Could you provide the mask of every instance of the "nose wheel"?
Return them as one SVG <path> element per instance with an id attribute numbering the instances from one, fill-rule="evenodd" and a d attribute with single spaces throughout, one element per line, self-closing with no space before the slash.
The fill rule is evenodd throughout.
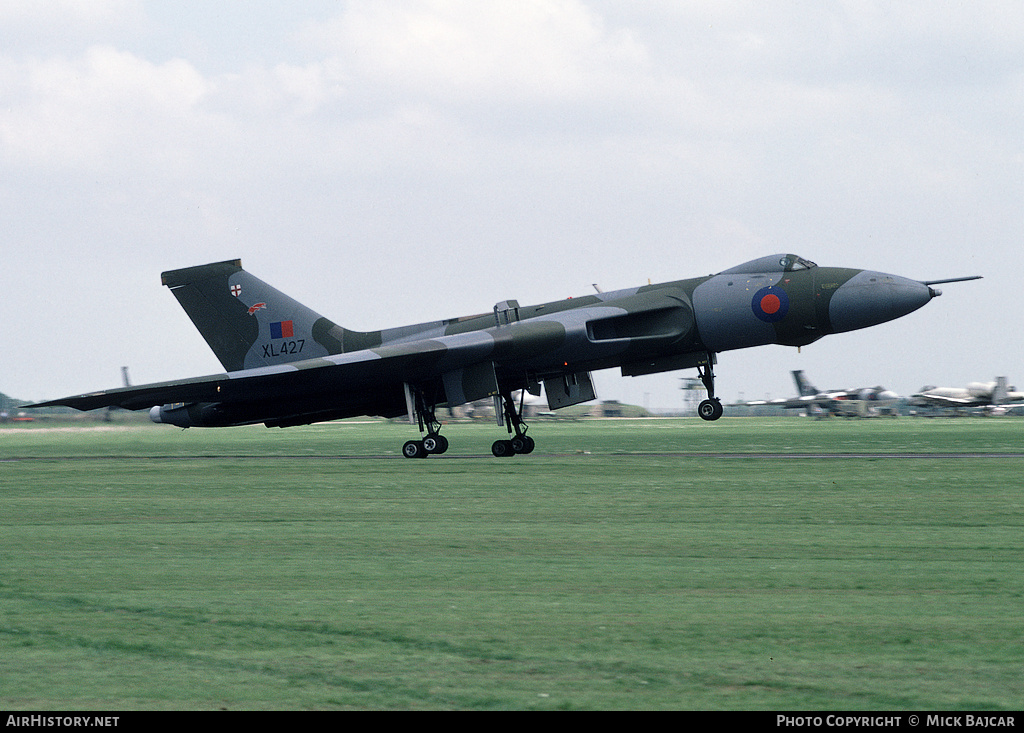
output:
<path id="1" fill-rule="evenodd" d="M 698 414 L 703 420 L 710 421 L 718 420 L 722 416 L 724 409 L 719 399 L 715 398 L 702 401 L 698 406 L 697 410 Z"/>
<path id="2" fill-rule="evenodd" d="M 698 405 L 697 412 L 700 418 L 706 421 L 716 421 L 722 416 L 724 409 L 719 398 L 715 397 L 713 365 L 715 360 L 714 354 L 707 352 L 707 364 L 698 366 L 698 375 L 708 393 L 708 399 L 704 400 Z"/>

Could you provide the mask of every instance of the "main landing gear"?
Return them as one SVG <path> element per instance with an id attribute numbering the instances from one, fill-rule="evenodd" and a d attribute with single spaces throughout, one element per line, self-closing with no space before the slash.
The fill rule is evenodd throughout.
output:
<path id="1" fill-rule="evenodd" d="M 698 375 L 708 393 L 708 399 L 704 400 L 698 405 L 697 412 L 702 419 L 708 421 L 714 421 L 719 419 L 722 415 L 724 411 L 723 407 L 719 398 L 715 397 L 713 365 L 714 359 L 713 354 L 708 353 L 708 357 L 707 364 L 698 366 Z"/>
<path id="2" fill-rule="evenodd" d="M 408 458 L 424 458 L 429 455 L 434 454 L 443 454 L 448 450 L 449 444 L 448 439 L 439 434 L 429 434 L 421 440 L 411 440 L 406 442 L 403 447 L 403 455 Z"/>
<path id="3" fill-rule="evenodd" d="M 449 446 L 448 439 L 440 435 L 441 423 L 435 418 L 435 401 L 427 398 L 422 389 L 407 384 L 406 398 L 410 414 L 418 423 L 421 432 L 425 431 L 426 435 L 422 439 L 406 441 L 401 452 L 406 458 L 424 458 L 430 455 L 439 455 L 445 453 Z M 518 404 L 513 398 L 510 389 L 500 392 L 500 400 L 496 400 L 496 407 L 499 411 L 499 420 L 503 420 L 510 435 L 509 439 L 495 441 L 492 446 L 492 454 L 497 457 L 506 457 L 520 454 L 524 455 L 534 452 L 535 440 L 526 434 L 527 428 L 522 418 L 525 390 Z"/>
<path id="4" fill-rule="evenodd" d="M 421 432 L 425 429 L 427 434 L 420 440 L 410 440 L 405 443 L 402 450 L 403 455 L 408 458 L 424 458 L 429 455 L 445 453 L 449 447 L 449 440 L 440 434 L 441 424 L 435 417 L 435 407 L 433 403 L 426 400 L 422 392 L 416 388 L 410 395 L 415 401 L 415 411 Z"/>
<path id="5" fill-rule="evenodd" d="M 425 431 L 426 435 L 422 439 L 406 441 L 401 452 L 406 458 L 424 458 L 430 455 L 439 455 L 445 453 L 449 446 L 448 440 L 440 434 L 441 424 L 435 417 L 435 406 L 432 400 L 426 398 L 422 390 L 410 387 L 407 394 L 410 409 L 419 425 L 421 432 Z M 522 418 L 524 391 L 517 405 L 509 389 L 500 393 L 499 418 L 503 420 L 511 438 L 504 440 L 497 440 L 492 445 L 492 454 L 497 457 L 507 457 L 519 454 L 524 455 L 532 453 L 535 448 L 535 440 L 526 434 L 528 428 Z"/>
<path id="6" fill-rule="evenodd" d="M 508 432 L 512 437 L 507 440 L 497 440 L 492 445 L 492 454 L 497 457 L 508 457 L 518 454 L 531 454 L 535 448 L 535 440 L 526 434 L 527 427 L 522 419 L 523 401 L 525 394 L 525 389 L 521 394 L 520 402 L 517 408 L 510 391 L 503 391 L 500 396 L 503 407 L 504 419 Z"/>

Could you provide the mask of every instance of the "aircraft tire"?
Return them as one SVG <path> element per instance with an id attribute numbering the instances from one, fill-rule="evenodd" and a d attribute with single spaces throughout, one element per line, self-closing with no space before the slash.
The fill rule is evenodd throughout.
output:
<path id="1" fill-rule="evenodd" d="M 492 445 L 492 454 L 496 457 L 509 457 L 515 455 L 515 451 L 511 440 L 497 440 Z"/>
<path id="2" fill-rule="evenodd" d="M 406 458 L 425 458 L 428 454 L 425 449 L 423 441 L 411 440 L 405 443 L 402 450 L 403 454 Z"/>
<path id="3" fill-rule="evenodd" d="M 535 442 L 533 438 L 522 434 L 511 439 L 512 448 L 515 453 L 525 455 L 532 453 L 535 448 Z"/>
<path id="4" fill-rule="evenodd" d="M 424 449 L 427 454 L 443 454 L 449 449 L 449 441 L 443 435 L 429 435 L 422 441 Z"/>
<path id="5" fill-rule="evenodd" d="M 700 403 L 697 410 L 698 414 L 703 420 L 710 421 L 718 420 L 722 415 L 725 410 L 718 399 L 707 399 Z"/>

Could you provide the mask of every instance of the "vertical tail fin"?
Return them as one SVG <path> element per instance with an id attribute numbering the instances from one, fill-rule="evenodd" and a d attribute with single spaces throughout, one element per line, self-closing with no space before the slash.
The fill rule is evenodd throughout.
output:
<path id="1" fill-rule="evenodd" d="M 275 365 L 340 353 L 346 350 L 344 341 L 365 342 L 368 335 L 347 331 L 245 271 L 239 259 L 164 272 L 161 277 L 162 283 L 169 288 L 227 371 Z"/>
<path id="2" fill-rule="evenodd" d="M 792 373 L 799 396 L 813 396 L 819 392 L 809 381 L 804 375 L 803 370 L 795 370 Z"/>
<path id="3" fill-rule="evenodd" d="M 992 395 L 992 404 L 997 406 L 1006 402 L 1008 398 L 1007 378 L 1003 376 L 1001 377 L 997 377 L 994 389 Z"/>

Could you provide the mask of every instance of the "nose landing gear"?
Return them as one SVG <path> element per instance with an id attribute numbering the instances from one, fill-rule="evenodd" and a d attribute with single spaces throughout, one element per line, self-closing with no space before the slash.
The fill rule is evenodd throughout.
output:
<path id="1" fill-rule="evenodd" d="M 722 416 L 724 409 L 719 398 L 715 397 L 713 365 L 715 356 L 709 352 L 706 364 L 698 366 L 698 375 L 708 393 L 708 399 L 704 400 L 698 405 L 697 412 L 700 418 L 707 421 L 716 421 Z"/>

